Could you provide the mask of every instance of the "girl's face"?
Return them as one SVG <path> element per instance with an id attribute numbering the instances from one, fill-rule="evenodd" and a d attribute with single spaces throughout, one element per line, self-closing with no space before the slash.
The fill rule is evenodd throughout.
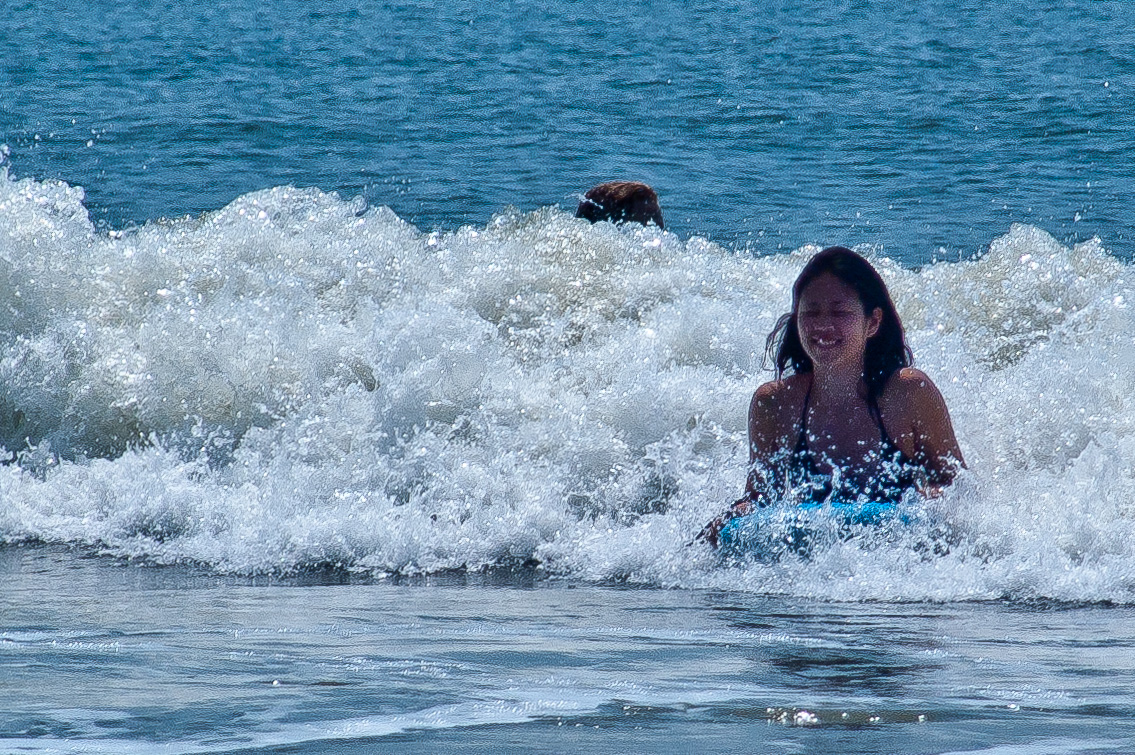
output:
<path id="1" fill-rule="evenodd" d="M 855 369 L 861 372 L 867 341 L 878 332 L 882 319 L 882 311 L 879 307 L 866 314 L 856 291 L 830 273 L 823 273 L 805 286 L 801 293 L 796 317 L 798 330 L 803 348 L 815 366 Z"/>

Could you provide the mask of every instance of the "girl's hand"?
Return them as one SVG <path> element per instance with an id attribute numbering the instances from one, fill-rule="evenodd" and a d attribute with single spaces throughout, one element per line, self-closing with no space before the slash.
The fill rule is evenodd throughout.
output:
<path id="1" fill-rule="evenodd" d="M 701 532 L 696 536 L 695 540 L 706 542 L 716 548 L 719 543 L 719 536 L 720 532 L 728 522 L 735 518 L 749 514 L 753 511 L 754 505 L 747 495 L 732 504 L 728 509 L 705 526 Z"/>

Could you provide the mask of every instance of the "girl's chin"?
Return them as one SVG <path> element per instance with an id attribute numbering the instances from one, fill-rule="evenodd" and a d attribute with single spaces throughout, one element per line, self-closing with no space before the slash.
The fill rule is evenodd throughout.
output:
<path id="1" fill-rule="evenodd" d="M 856 368 L 860 361 L 853 356 L 837 351 L 818 350 L 809 350 L 808 355 L 815 366 L 837 369 L 841 367 L 846 367 L 852 369 Z"/>

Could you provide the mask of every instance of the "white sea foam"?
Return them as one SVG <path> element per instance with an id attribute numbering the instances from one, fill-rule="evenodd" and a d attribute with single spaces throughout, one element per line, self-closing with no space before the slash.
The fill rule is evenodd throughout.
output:
<path id="1" fill-rule="evenodd" d="M 552 574 L 683 587 L 713 586 L 840 599 L 1036 599 L 1132 601 L 1135 597 L 1135 348 L 1128 267 L 1091 242 L 1067 248 L 1036 228 L 1015 225 L 978 260 L 908 270 L 873 252 L 894 293 L 920 367 L 935 378 L 948 401 L 971 472 L 939 505 L 952 531 L 949 553 L 932 557 L 915 547 L 932 533 L 917 530 L 876 545 L 843 543 L 806 562 L 727 567 L 688 541 L 742 486 L 747 396 L 768 374 L 761 367 L 764 341 L 809 250 L 760 258 L 652 229 L 586 224 L 553 207 L 526 214 L 504 212 L 485 227 L 423 234 L 384 208 L 366 208 L 317 191 L 282 187 L 244 196 L 216 213 L 105 235 L 92 228 L 78 188 L 2 176 L 0 191 L 0 442 L 18 461 L 0 469 L 0 540 L 84 543 L 112 554 L 164 563 L 190 561 L 233 573 L 281 572 L 326 565 L 384 573 L 415 573 L 535 561 Z"/>

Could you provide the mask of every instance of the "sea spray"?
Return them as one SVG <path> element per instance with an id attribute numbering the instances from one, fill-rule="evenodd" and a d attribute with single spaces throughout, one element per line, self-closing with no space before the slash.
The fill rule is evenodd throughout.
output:
<path id="1" fill-rule="evenodd" d="M 485 226 L 424 234 L 389 212 L 315 190 L 280 187 L 244 196 L 217 212 L 103 234 L 91 227 L 79 188 L 5 176 L 0 183 L 0 288 L 0 439 L 14 462 L 0 470 L 0 537 L 9 542 L 61 542 L 154 563 L 194 562 L 225 573 L 283 573 L 326 567 L 388 575 L 528 564 L 568 579 L 618 580 L 681 587 L 722 587 L 838 599 L 1048 598 L 1129 602 L 1135 596 L 1132 361 L 1129 268 L 1092 241 L 1067 248 L 1036 228 L 1015 225 L 978 259 L 908 270 L 867 248 L 891 287 L 919 366 L 934 378 L 947 399 L 970 470 L 935 506 L 949 537 L 923 527 L 872 544 L 865 537 L 838 543 L 811 559 L 765 564 L 722 564 L 692 536 L 740 491 L 746 466 L 745 413 L 752 389 L 771 376 L 763 360 L 764 338 L 789 303 L 791 283 L 813 248 L 761 257 L 648 228 L 589 225 L 555 208 L 500 214 Z"/>

